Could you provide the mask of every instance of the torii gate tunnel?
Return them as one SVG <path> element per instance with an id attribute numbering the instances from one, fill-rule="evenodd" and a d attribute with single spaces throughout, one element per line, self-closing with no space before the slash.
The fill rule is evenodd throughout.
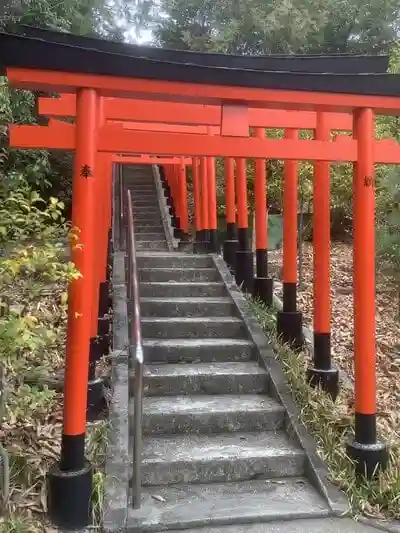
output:
<path id="1" fill-rule="evenodd" d="M 400 108 L 400 76 L 387 74 L 388 57 L 342 56 L 290 56 L 244 57 L 171 51 L 109 42 L 23 27 L 19 34 L 0 34 L 0 63 L 12 87 L 60 94 L 60 98 L 39 98 L 39 113 L 51 118 L 47 126 L 10 125 L 10 146 L 75 151 L 72 224 L 79 229 L 71 248 L 72 259 L 83 276 L 69 285 L 68 335 L 65 365 L 64 411 L 61 458 L 48 474 L 49 515 L 58 526 L 82 527 L 90 521 L 92 469 L 84 454 L 87 408 L 95 402 L 99 387 L 94 375 L 95 362 L 108 351 L 109 274 L 107 269 L 111 214 L 113 165 L 130 163 L 159 164 L 172 199 L 176 228 L 183 239 L 189 231 L 186 177 L 186 168 L 191 165 L 194 191 L 196 237 L 193 250 L 202 253 L 218 252 L 215 157 L 225 159 L 225 196 L 227 231 L 223 255 L 243 289 L 272 305 L 272 284 L 267 263 L 267 205 L 266 160 L 284 160 L 283 201 L 284 225 L 283 270 L 283 310 L 278 314 L 277 329 L 284 339 L 299 348 L 302 343 L 302 315 L 297 309 L 297 209 L 298 161 L 314 162 L 313 203 L 314 287 L 314 359 L 308 373 L 311 384 L 320 385 L 335 398 L 338 390 L 338 371 L 332 368 L 330 344 L 330 162 L 353 162 L 355 434 L 346 451 L 356 462 L 358 472 L 386 466 L 388 453 L 386 444 L 377 441 L 376 423 L 375 270 L 375 163 L 400 164 L 400 147 L 393 139 L 374 140 L 375 114 L 398 115 Z M 253 272 L 253 256 L 249 235 L 246 158 L 255 159 L 255 197 L 256 277 Z M 269 139 L 264 130 L 277 127 L 285 129 L 284 140 Z M 313 129 L 313 140 L 299 140 L 300 129 Z M 76 118 L 74 124 L 61 121 L 60 117 Z M 348 134 L 331 136 L 333 130 Z"/>

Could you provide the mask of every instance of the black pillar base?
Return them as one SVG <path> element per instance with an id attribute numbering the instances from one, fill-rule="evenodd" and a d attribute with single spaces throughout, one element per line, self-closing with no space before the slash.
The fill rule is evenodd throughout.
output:
<path id="1" fill-rule="evenodd" d="M 217 253 L 219 252 L 218 239 L 218 234 L 216 229 L 212 229 L 210 230 L 209 231 L 209 252 L 212 253 Z"/>
<path id="2" fill-rule="evenodd" d="M 181 242 L 187 243 L 190 242 L 190 235 L 182 230 L 181 231 L 180 238 Z"/>
<path id="3" fill-rule="evenodd" d="M 170 205 L 168 208 L 168 212 L 171 217 L 174 216 L 174 210 Z"/>
<path id="4" fill-rule="evenodd" d="M 193 243 L 193 253 L 199 254 L 208 252 L 208 244 L 204 239 L 204 230 L 200 230 L 196 231 L 195 239 Z"/>
<path id="5" fill-rule="evenodd" d="M 109 308 L 110 281 L 105 281 L 100 283 L 99 288 L 99 316 L 102 316 L 108 314 Z"/>
<path id="6" fill-rule="evenodd" d="M 254 275 L 253 256 L 253 252 L 250 250 L 236 250 L 235 269 L 235 274 L 236 284 L 240 287 L 242 291 L 248 293 L 253 294 Z"/>
<path id="7" fill-rule="evenodd" d="M 201 254 L 208 253 L 208 243 L 206 243 L 198 241 L 194 241 L 193 246 L 193 253 L 197 254 Z"/>
<path id="8" fill-rule="evenodd" d="M 103 356 L 101 344 L 98 337 L 95 337 L 90 339 L 89 353 L 89 358 L 90 364 L 94 364 L 98 362 L 102 357 Z"/>
<path id="9" fill-rule="evenodd" d="M 295 351 L 301 351 L 304 346 L 304 337 L 302 329 L 302 312 L 297 312 L 280 311 L 277 315 L 277 334 L 281 339 L 283 343 L 288 343 Z"/>
<path id="10" fill-rule="evenodd" d="M 330 395 L 333 401 L 335 401 L 338 395 L 339 391 L 339 371 L 334 369 L 324 370 L 311 367 L 307 369 L 307 379 L 311 386 L 315 387 L 319 387 Z"/>
<path id="11" fill-rule="evenodd" d="M 110 349 L 111 343 L 109 334 L 107 334 L 100 337 L 99 336 L 98 342 L 100 346 L 100 353 L 104 356 L 108 356 L 110 353 Z"/>
<path id="12" fill-rule="evenodd" d="M 236 262 L 236 253 L 238 249 L 239 244 L 238 240 L 225 240 L 223 244 L 223 256 L 224 260 L 232 273 L 235 274 Z"/>
<path id="13" fill-rule="evenodd" d="M 259 299 L 265 304 L 269 306 L 273 306 L 273 279 L 265 277 L 256 277 L 254 280 L 254 288 L 253 293 L 254 297 Z"/>
<path id="14" fill-rule="evenodd" d="M 372 444 L 362 444 L 354 440 L 347 442 L 346 448 L 346 452 L 350 459 L 352 459 L 355 463 L 355 471 L 358 476 L 364 476 L 368 479 L 371 479 L 381 471 L 386 470 L 389 458 L 389 452 L 386 444 L 379 442 Z"/>
<path id="15" fill-rule="evenodd" d="M 107 406 L 106 401 L 104 395 L 104 384 L 102 379 L 98 378 L 97 379 L 89 380 L 88 384 L 87 405 L 87 421 L 92 422 L 99 419 L 101 414 Z"/>
<path id="16" fill-rule="evenodd" d="M 178 216 L 177 218 L 175 214 L 171 215 L 171 226 L 174 228 L 178 227 L 178 223 L 179 221 Z"/>
<path id="17" fill-rule="evenodd" d="M 98 334 L 99 336 L 103 336 L 109 334 L 111 323 L 111 316 L 108 312 L 102 316 L 99 316 L 98 323 Z"/>
<path id="18" fill-rule="evenodd" d="M 191 240 L 189 234 L 182 231 L 181 230 L 180 234 L 178 246 L 178 249 L 183 249 L 188 246 Z"/>
<path id="19" fill-rule="evenodd" d="M 173 231 L 173 235 L 175 239 L 182 239 L 183 233 L 184 232 L 180 229 L 176 227 L 174 227 Z"/>
<path id="20" fill-rule="evenodd" d="M 92 504 L 91 504 L 93 485 L 93 470 L 91 464 L 86 460 L 83 469 L 75 471 L 61 471 L 58 464 L 52 466 L 47 475 L 47 499 L 48 515 L 51 522 L 60 529 L 67 530 L 80 530 L 92 524 Z"/>

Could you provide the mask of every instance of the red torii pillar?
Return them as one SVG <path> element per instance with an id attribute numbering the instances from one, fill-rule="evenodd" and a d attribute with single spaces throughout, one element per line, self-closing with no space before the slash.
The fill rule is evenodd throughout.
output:
<path id="1" fill-rule="evenodd" d="M 186 166 L 183 161 L 183 158 L 181 158 L 181 162 L 178 168 L 179 192 L 180 214 L 180 240 L 186 242 L 189 238 L 189 230 L 188 207 L 188 200 L 187 196 L 188 194 L 187 187 Z"/>
<path id="2" fill-rule="evenodd" d="M 267 305 L 271 306 L 273 302 L 273 280 L 268 275 L 268 228 L 267 219 L 268 215 L 267 204 L 266 162 L 265 159 L 256 159 L 255 164 L 255 181 L 254 185 L 255 205 L 255 235 L 256 241 L 255 245 L 256 261 L 256 276 L 253 291 L 255 296 Z M 255 128 L 255 136 L 262 139 L 266 136 L 264 128 Z"/>
<path id="3" fill-rule="evenodd" d="M 209 196 L 208 189 L 208 178 L 207 157 L 200 157 L 199 178 L 200 176 L 201 203 L 202 219 L 203 223 L 202 240 L 200 241 L 204 243 L 204 250 L 208 252 L 209 240 L 209 207 L 208 200 Z"/>
<path id="4" fill-rule="evenodd" d="M 311 385 L 320 386 L 331 395 L 332 399 L 336 400 L 339 390 L 339 372 L 331 367 L 331 315 L 330 302 L 331 298 L 330 291 L 330 163 L 324 161 L 314 162 L 313 199 L 313 277 L 314 307 L 314 334 L 313 361 L 306 374 Z M 330 141 L 330 131 L 327 113 L 318 112 L 315 134 L 315 140 Z"/>
<path id="5" fill-rule="evenodd" d="M 79 526 L 90 523 L 93 469 L 85 457 L 86 411 L 87 405 L 89 350 L 92 327 L 93 281 L 95 218 L 95 196 L 97 183 L 96 168 L 97 110 L 98 97 L 94 89 L 79 89 L 77 93 L 76 148 L 74 165 L 72 226 L 79 229 L 76 235 L 76 240 L 71 247 L 72 260 L 81 274 L 79 278 L 71 281 L 68 290 L 68 330 L 64 387 L 64 409 L 60 463 L 52 466 L 48 474 L 48 506 L 51 520 L 58 524 L 68 524 L 75 523 Z M 75 503 L 74 520 L 71 520 L 69 507 L 65 505 L 65 497 L 70 497 Z"/>
<path id="6" fill-rule="evenodd" d="M 253 254 L 249 243 L 250 239 L 248 225 L 248 212 L 246 162 L 246 158 L 236 158 L 236 190 L 238 237 L 238 248 L 236 252 L 235 273 L 236 284 L 242 288 L 244 292 L 253 293 L 254 274 L 253 258 Z"/>
<path id="7" fill-rule="evenodd" d="M 235 160 L 232 158 L 225 158 L 225 204 L 226 211 L 225 215 L 226 223 L 226 238 L 223 244 L 223 258 L 233 274 L 235 272 L 236 258 L 236 254 L 238 247 L 238 243 L 236 217 L 235 179 Z"/>
<path id="8" fill-rule="evenodd" d="M 200 158 L 194 156 L 192 166 L 193 193 L 194 199 L 195 221 L 195 239 L 193 243 L 193 253 L 203 253 L 207 251 L 205 243 L 203 241 L 204 235 L 203 237 L 204 225 L 202 207 L 202 201 L 200 166 Z"/>
<path id="9" fill-rule="evenodd" d="M 357 162 L 353 166 L 353 263 L 354 335 L 355 393 L 355 438 L 349 441 L 346 448 L 349 456 L 355 460 L 357 473 L 371 478 L 377 470 L 386 468 L 388 460 L 388 449 L 386 444 L 377 440 L 376 416 L 376 325 L 375 320 L 376 308 L 375 299 L 376 295 L 375 266 L 375 173 L 373 147 L 374 141 L 374 111 L 368 108 L 354 110 L 354 121 L 353 134 L 357 142 Z"/>
<path id="10" fill-rule="evenodd" d="M 302 327 L 302 313 L 297 310 L 297 241 L 298 225 L 297 221 L 298 215 L 298 161 L 292 160 L 285 160 L 283 172 L 283 278 L 283 309 L 277 315 L 277 335 L 281 337 L 283 342 L 287 343 L 297 350 L 303 349 L 304 339 Z M 285 139 L 292 140 L 298 140 L 298 131 L 294 129 L 285 129 Z"/>

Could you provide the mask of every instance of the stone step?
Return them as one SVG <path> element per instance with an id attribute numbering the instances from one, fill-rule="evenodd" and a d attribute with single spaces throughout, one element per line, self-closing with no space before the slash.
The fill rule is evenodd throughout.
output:
<path id="1" fill-rule="evenodd" d="M 201 363 L 190 365 L 175 364 L 147 365 L 144 372 L 145 394 L 149 396 L 155 396 L 203 394 L 209 395 L 224 394 L 258 394 L 267 392 L 269 384 L 269 374 L 255 360 L 245 362 L 219 362 Z"/>
<path id="2" fill-rule="evenodd" d="M 132 199 L 137 197 L 137 195 L 142 193 L 145 194 L 151 194 L 154 198 L 154 196 L 157 197 L 157 187 L 152 183 L 132 183 L 129 188 L 134 194 L 133 196 L 132 194 Z"/>
<path id="3" fill-rule="evenodd" d="M 138 207 L 133 210 L 134 220 L 143 220 L 143 219 L 160 217 L 160 212 L 159 208 L 154 206 L 150 208 L 146 208 L 142 206 Z"/>
<path id="4" fill-rule="evenodd" d="M 143 442 L 142 465 L 143 485 L 159 485 L 185 483 L 212 483 L 241 481 L 257 479 L 268 479 L 280 477 L 290 477 L 304 475 L 305 456 L 303 451 L 291 442 L 284 432 L 233 433 L 200 435 L 193 434 L 179 435 L 149 436 L 144 438 Z"/>
<path id="5" fill-rule="evenodd" d="M 137 258 L 139 267 L 142 268 L 151 268 L 155 267 L 160 268 L 206 268 L 215 267 L 215 265 L 212 256 L 204 255 L 180 254 L 176 254 L 172 253 L 168 254 L 163 254 L 156 253 L 152 254 L 139 254 Z"/>
<path id="6" fill-rule="evenodd" d="M 162 226 L 162 222 L 161 217 L 159 214 L 154 214 L 146 216 L 146 215 L 139 214 L 136 218 L 134 216 L 134 222 L 135 232 L 136 230 L 136 226 L 140 227 L 143 226 Z"/>
<path id="7" fill-rule="evenodd" d="M 244 339 L 232 339 L 225 338 L 221 339 L 144 339 L 144 350 L 145 362 L 149 364 L 166 363 L 191 363 L 208 362 L 247 361 L 251 359 L 255 348 L 251 341 Z"/>
<path id="8" fill-rule="evenodd" d="M 124 180 L 127 186 L 131 185 L 136 186 L 141 183 L 148 184 L 154 184 L 154 179 L 152 175 L 146 174 L 136 174 L 131 176 L 127 176 Z"/>
<path id="9" fill-rule="evenodd" d="M 134 177 L 136 178 L 131 178 L 127 180 L 126 181 L 126 186 L 131 189 L 137 189 L 142 187 L 145 188 L 150 188 L 155 189 L 155 187 L 154 180 L 148 177 Z"/>
<path id="10" fill-rule="evenodd" d="M 157 226 L 155 225 L 161 226 L 162 224 L 162 220 L 160 214 L 153 214 L 147 215 L 143 214 L 139 214 L 134 217 L 134 224 L 136 228 L 136 224 L 139 226 L 144 225 L 153 226 Z"/>
<path id="11" fill-rule="evenodd" d="M 136 177 L 128 178 L 125 183 L 127 187 L 131 188 L 136 189 L 142 186 L 147 187 L 155 187 L 154 180 L 151 178 L 144 176 L 145 177 L 134 176 Z"/>
<path id="12" fill-rule="evenodd" d="M 138 208 L 142 209 L 146 208 L 151 208 L 155 207 L 159 208 L 158 203 L 157 197 L 153 197 L 148 199 L 146 197 L 145 199 L 139 198 L 135 198 L 132 203 L 133 210 L 137 210 Z"/>
<path id="13" fill-rule="evenodd" d="M 223 282 L 213 282 L 180 283 L 160 282 L 142 282 L 139 289 L 141 297 L 200 297 L 227 296 L 228 292 Z"/>
<path id="14" fill-rule="evenodd" d="M 273 431 L 283 429 L 285 408 L 269 397 L 257 394 L 222 395 L 209 397 L 205 395 L 158 397 L 144 397 L 143 412 L 143 430 L 145 434 L 155 434 L 219 433 L 257 431 Z"/>
<path id="15" fill-rule="evenodd" d="M 159 207 L 157 197 L 154 196 L 150 198 L 145 198 L 144 200 L 138 199 L 137 200 L 132 202 L 132 208 L 134 212 L 136 212 L 144 210 L 159 210 Z"/>
<path id="16" fill-rule="evenodd" d="M 158 250 L 168 250 L 167 242 L 165 240 L 149 241 L 139 240 L 141 241 L 136 241 L 136 249 L 139 250 L 147 250 L 151 249 Z"/>
<path id="17" fill-rule="evenodd" d="M 126 528 L 127 533 L 150 533 L 176 529 L 181 531 L 187 528 L 214 527 L 235 524 L 246 524 L 263 523 L 284 520 L 288 523 L 293 520 L 328 517 L 330 511 L 322 496 L 303 478 L 292 478 L 288 479 L 259 480 L 229 483 L 201 484 L 149 487 L 143 489 L 141 509 L 135 510 L 129 507 Z M 298 532 L 309 533 L 307 528 Z M 326 531 L 321 528 L 318 533 Z M 348 531 L 344 528 L 340 533 Z"/>
<path id="18" fill-rule="evenodd" d="M 136 204 L 132 203 L 133 212 L 137 214 L 156 213 L 160 213 L 158 202 L 157 202 L 155 198 L 152 202 Z"/>
<path id="19" fill-rule="evenodd" d="M 163 233 L 164 231 L 163 226 L 161 223 L 156 225 L 142 224 L 135 223 L 135 234 L 150 233 Z"/>
<path id="20" fill-rule="evenodd" d="M 232 317 L 181 317 L 177 318 L 151 317 L 143 317 L 141 321 L 142 331 L 143 338 L 213 338 L 217 337 L 242 338 L 246 338 L 247 332 L 244 322 L 241 319 Z"/>
<path id="21" fill-rule="evenodd" d="M 137 195 L 142 192 L 145 194 L 150 194 L 153 196 L 157 197 L 157 187 L 153 184 L 155 183 L 138 183 L 132 182 L 132 184 L 128 187 L 131 192 L 134 193 L 131 198 L 137 198 Z"/>
<path id="22" fill-rule="evenodd" d="M 154 233 L 149 232 L 145 233 L 138 233 L 136 236 L 136 240 L 139 241 L 145 241 L 143 240 L 152 241 L 160 241 L 165 240 L 165 234 L 162 230 L 158 232 Z"/>
<path id="23" fill-rule="evenodd" d="M 136 191 L 135 193 L 134 191 L 134 197 L 132 202 L 132 206 L 134 210 L 138 208 L 139 207 L 147 206 L 152 207 L 157 207 L 159 206 L 158 202 L 158 198 L 156 194 L 155 193 L 145 192 L 140 191 L 140 192 Z"/>
<path id="24" fill-rule="evenodd" d="M 283 518 L 282 520 L 263 523 L 221 526 L 190 529 L 185 529 L 183 533 L 323 533 L 378 533 L 383 530 L 356 521 L 350 518 L 309 518 L 303 519 L 287 520 Z M 170 530 L 169 533 L 182 533 L 182 530 Z"/>
<path id="25" fill-rule="evenodd" d="M 237 316 L 236 306 L 230 297 L 212 298 L 196 298 L 190 297 L 188 298 L 141 298 L 141 315 L 144 317 L 156 316 L 175 317 L 184 316 L 188 317 L 195 316 Z"/>
<path id="26" fill-rule="evenodd" d="M 146 192 L 152 193 L 156 197 L 157 189 L 155 185 L 152 181 L 148 180 L 149 181 L 142 181 L 144 180 L 139 181 L 131 180 L 130 182 L 126 184 L 127 189 L 131 190 L 132 196 L 132 197 L 139 193 L 143 191 L 143 192 L 148 193 Z"/>
<path id="27" fill-rule="evenodd" d="M 154 183 L 154 178 L 152 174 L 152 173 L 143 172 L 139 171 L 135 171 L 133 172 L 127 173 L 124 177 L 124 183 L 128 184 L 129 183 L 136 183 L 142 181 L 153 183 Z"/>
<path id="28" fill-rule="evenodd" d="M 155 282 L 166 282 L 170 281 L 189 282 L 205 282 L 212 281 L 214 282 L 222 280 L 219 271 L 215 268 L 186 268 L 182 269 L 176 268 L 161 268 L 157 267 L 149 268 L 145 268 L 139 267 L 138 277 L 140 281 Z"/>

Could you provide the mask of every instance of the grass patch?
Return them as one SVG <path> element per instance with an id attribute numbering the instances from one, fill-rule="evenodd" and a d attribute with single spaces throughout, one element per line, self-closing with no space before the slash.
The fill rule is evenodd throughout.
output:
<path id="1" fill-rule="evenodd" d="M 379 474 L 374 480 L 355 479 L 353 462 L 345 454 L 345 442 L 354 432 L 353 399 L 351 392 L 342 389 L 335 403 L 321 390 L 310 387 L 306 378 L 306 371 L 308 355 L 304 353 L 297 354 L 286 345 L 280 344 L 276 334 L 276 311 L 249 297 L 248 302 L 254 314 L 263 328 L 270 341 L 277 359 L 281 362 L 284 371 L 289 383 L 293 398 L 301 411 L 300 417 L 302 422 L 312 435 L 317 443 L 318 453 L 328 468 L 331 481 L 345 492 L 349 500 L 352 512 L 355 516 L 360 515 L 381 519 L 400 519 L 400 461 L 398 443 L 390 442 L 390 461 L 387 471 Z"/>

